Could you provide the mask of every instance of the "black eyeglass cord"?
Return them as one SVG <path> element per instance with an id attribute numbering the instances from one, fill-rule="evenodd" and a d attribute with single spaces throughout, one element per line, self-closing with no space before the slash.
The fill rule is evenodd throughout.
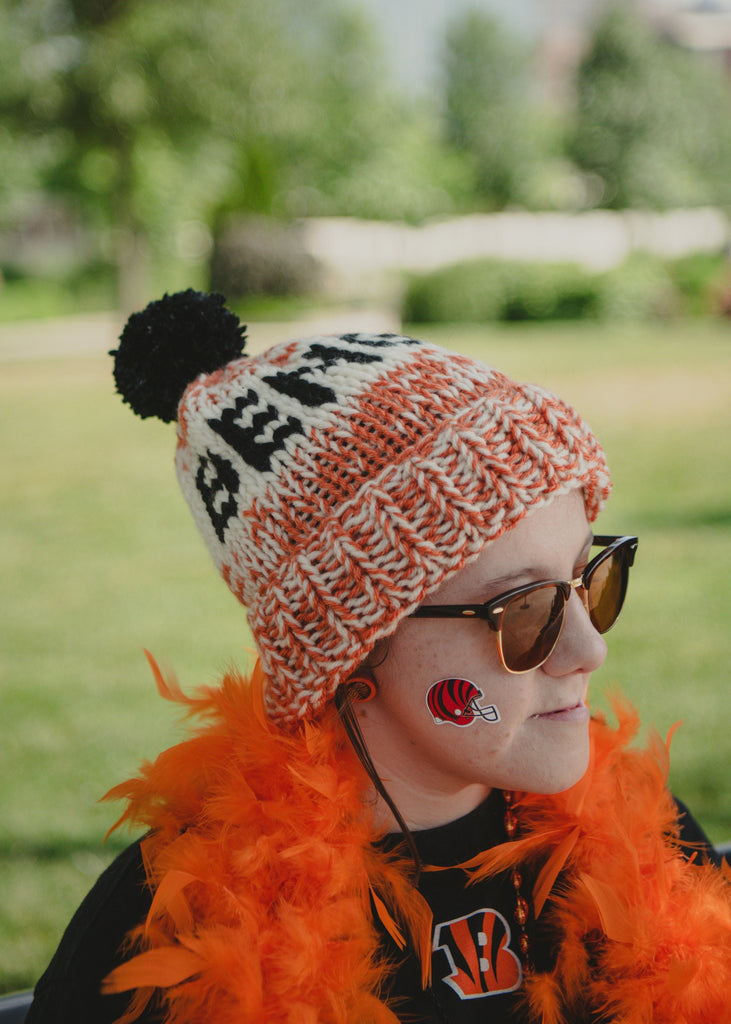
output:
<path id="1" fill-rule="evenodd" d="M 415 872 L 414 884 L 417 886 L 423 869 L 423 865 L 412 834 L 404 819 L 381 779 L 370 756 L 364 736 L 354 712 L 352 703 L 346 686 L 338 687 L 334 698 L 337 711 L 353 749 L 377 792 L 387 805 L 397 823 L 407 845 L 414 864 Z"/>

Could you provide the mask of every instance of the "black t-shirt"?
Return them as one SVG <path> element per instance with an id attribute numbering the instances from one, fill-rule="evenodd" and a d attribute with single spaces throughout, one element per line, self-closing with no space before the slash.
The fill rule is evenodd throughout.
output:
<path id="1" fill-rule="evenodd" d="M 485 802 L 465 817 L 438 828 L 413 833 L 422 862 L 448 870 L 423 872 L 418 886 L 433 911 L 432 987 L 426 992 L 421 991 L 420 968 L 414 955 L 404 958 L 384 929 L 381 937 L 384 950 L 399 965 L 388 992 L 396 1015 L 410 1024 L 496 1024 L 520 1022 L 518 995 L 524 971 L 518 946 L 520 929 L 515 920 L 516 893 L 509 877 L 501 876 L 467 887 L 464 872 L 452 867 L 505 840 L 503 793 L 494 790 Z M 26 1024 L 111 1024 L 127 1010 L 129 994 L 102 996 L 100 990 L 101 980 L 126 957 L 123 951 L 125 935 L 145 918 L 152 900 L 146 882 L 139 842 L 133 843 L 105 870 L 72 919 L 52 960 L 38 984 Z M 537 969 L 549 970 L 553 957 L 550 938 L 533 923 L 529 927 L 530 956 Z M 708 855 L 717 861 L 700 827 L 680 803 L 682 838 L 706 846 Z M 149 1006 L 139 1024 L 152 1024 L 160 1019 Z M 392 848 L 403 840 L 399 835 L 385 838 L 384 846 Z M 525 880 L 526 891 L 530 891 L 530 879 Z"/>
<path id="2" fill-rule="evenodd" d="M 527 957 L 536 970 L 550 970 L 554 962 L 551 938 L 536 921 L 526 920 L 527 954 L 521 950 L 521 927 L 516 918 L 517 895 L 530 893 L 533 881 L 523 869 L 521 886 L 517 892 L 507 872 L 470 885 L 463 869 L 454 866 L 467 862 L 485 850 L 507 841 L 503 792 L 494 790 L 483 804 L 459 820 L 440 827 L 414 833 L 415 843 L 423 864 L 447 870 L 424 870 L 418 887 L 433 912 L 431 988 L 423 992 L 420 982 L 420 968 L 415 956 L 408 956 L 398 969 L 391 990 L 398 1016 L 415 1024 L 482 1024 L 521 1021 L 520 995 Z M 395 947 L 384 932 L 381 944 L 395 955 Z M 383 844 L 390 848 L 400 840 L 392 835 Z"/>

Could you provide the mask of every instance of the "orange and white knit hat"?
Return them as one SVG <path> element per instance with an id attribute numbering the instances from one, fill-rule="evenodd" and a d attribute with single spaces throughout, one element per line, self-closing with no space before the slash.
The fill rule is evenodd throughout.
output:
<path id="1" fill-rule="evenodd" d="M 139 414 L 178 420 L 177 470 L 181 487 L 214 560 L 230 589 L 246 608 L 268 681 L 268 713 L 285 722 L 316 715 L 368 653 L 434 590 L 491 541 L 560 494 L 582 487 L 588 519 L 595 519 L 610 491 L 605 457 L 592 433 L 572 408 L 542 388 L 515 383 L 492 367 L 411 338 L 395 335 L 352 334 L 302 339 L 279 345 L 256 357 L 241 356 L 243 330 L 221 298 L 190 291 L 166 297 L 130 318 L 115 354 L 117 389 Z"/>

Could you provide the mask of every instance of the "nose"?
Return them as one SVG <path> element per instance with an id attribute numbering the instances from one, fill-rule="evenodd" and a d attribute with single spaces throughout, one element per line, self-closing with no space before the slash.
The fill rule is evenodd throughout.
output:
<path id="1" fill-rule="evenodd" d="M 607 645 L 602 636 L 593 625 L 585 605 L 579 593 L 573 591 L 566 605 L 564 623 L 557 645 L 542 667 L 544 672 L 557 678 L 573 674 L 589 674 L 597 670 L 604 662 L 607 652 Z"/>

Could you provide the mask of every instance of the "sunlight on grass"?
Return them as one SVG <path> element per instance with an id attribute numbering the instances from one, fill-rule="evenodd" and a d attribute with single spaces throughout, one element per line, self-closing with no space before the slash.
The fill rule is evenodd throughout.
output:
<path id="1" fill-rule="evenodd" d="M 0 621 L 3 733 L 0 748 L 0 869 L 6 882 L 0 914 L 0 987 L 30 985 L 45 964 L 75 906 L 123 838 L 104 849 L 100 842 L 118 809 L 96 803 L 105 791 L 179 736 L 178 712 L 158 699 L 142 650 L 144 646 L 179 673 L 185 689 L 212 681 L 232 662 L 245 667 L 251 642 L 243 611 L 218 577 L 178 490 L 173 468 L 174 428 L 135 418 L 113 393 L 108 358 L 0 365 L 0 442 L 3 454 Z M 518 377 L 541 382 L 576 404 L 604 442 L 615 478 L 615 494 L 599 526 L 603 532 L 637 532 L 641 539 L 625 613 L 608 638 L 610 655 L 594 684 L 596 703 L 604 706 L 603 689 L 622 689 L 663 733 L 679 718 L 685 723 L 673 742 L 673 786 L 716 840 L 731 838 L 731 713 L 725 700 L 728 618 L 731 601 L 731 404 L 730 400 L 731 332 L 727 324 L 688 325 L 417 329 L 415 333 L 479 356 Z"/>

